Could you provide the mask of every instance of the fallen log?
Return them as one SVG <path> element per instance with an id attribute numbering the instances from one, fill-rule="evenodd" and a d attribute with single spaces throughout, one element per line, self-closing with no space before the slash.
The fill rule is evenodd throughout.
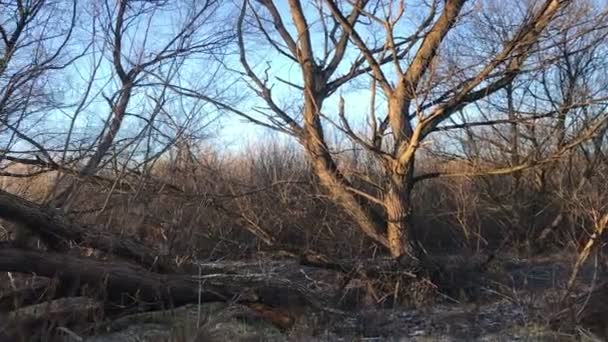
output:
<path id="1" fill-rule="evenodd" d="M 63 325 L 71 324 L 73 322 L 85 320 L 91 316 L 100 315 L 103 308 L 102 303 L 85 297 L 68 297 L 28 306 L 15 310 L 9 313 L 6 318 L 8 322 L 12 322 L 18 324 L 27 324 L 44 320 L 49 320 L 58 322 Z"/>
<path id="2" fill-rule="evenodd" d="M 144 245 L 133 238 L 121 236 L 117 237 L 109 233 L 98 230 L 93 227 L 84 227 L 72 222 L 52 208 L 47 208 L 0 189 L 0 218 L 23 225 L 39 236 L 52 250 L 63 251 L 67 249 L 66 243 L 70 241 L 137 262 L 147 268 L 164 273 L 172 273 L 176 269 L 156 251 Z"/>
<path id="3" fill-rule="evenodd" d="M 0 323 L 0 341 L 21 341 L 44 340 L 45 330 L 52 327 L 62 326 L 85 322 L 90 319 L 94 320 L 101 314 L 103 307 L 102 303 L 85 297 L 73 297 L 69 298 L 63 298 L 39 304 L 24 307 L 11 312 L 4 317 Z"/>
<path id="4" fill-rule="evenodd" d="M 13 248 L 1 248 L 0 253 L 0 271 L 30 273 L 51 278 L 56 277 L 63 283 L 77 282 L 79 288 L 86 286 L 105 299 L 122 306 L 142 302 L 147 303 L 150 308 L 170 308 L 191 303 L 219 301 L 232 301 L 249 304 L 260 303 L 273 307 L 292 308 L 300 308 L 304 306 L 311 306 L 317 309 L 339 313 L 340 311 L 332 309 L 315 297 L 308 289 L 289 280 L 274 276 L 270 277 L 264 274 L 209 274 L 198 276 L 175 274 L 158 274 L 125 262 L 98 261 L 70 255 Z"/>
<path id="5" fill-rule="evenodd" d="M 425 278 L 434 283 L 440 288 L 449 288 L 465 286 L 465 282 L 475 282 L 486 273 L 489 265 L 493 262 L 501 262 L 492 255 L 480 254 L 469 256 L 427 256 L 423 259 L 405 258 L 384 258 L 353 260 L 336 260 L 315 252 L 292 252 L 284 251 L 281 255 L 296 259 L 299 265 L 324 269 L 335 271 L 346 275 L 348 279 L 359 276 L 372 279 L 380 279 L 390 275 L 407 277 L 414 279 Z"/>
<path id="6" fill-rule="evenodd" d="M 11 311 L 24 306 L 38 303 L 43 300 L 48 299 L 49 293 L 48 294 L 49 289 L 52 285 L 51 279 L 38 277 L 32 280 L 31 283 L 20 286 L 16 289 L 0 294 L 0 312 L 5 311 Z"/>

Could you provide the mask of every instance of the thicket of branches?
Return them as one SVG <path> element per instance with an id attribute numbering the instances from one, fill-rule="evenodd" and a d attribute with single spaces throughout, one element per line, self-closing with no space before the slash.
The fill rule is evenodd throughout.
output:
<path id="1" fill-rule="evenodd" d="M 18 230 L 28 229 L 40 239 L 43 251 L 94 250 L 122 257 L 163 273 L 195 260 L 250 257 L 259 252 L 321 253 L 337 258 L 371 258 L 379 255 L 422 262 L 430 255 L 458 253 L 543 253 L 566 248 L 576 251 L 606 214 L 608 105 L 608 8 L 603 1 L 494 1 L 435 0 L 423 1 L 321 0 L 165 1 L 147 0 L 0 1 L 0 173 L 3 183 L 0 195 L 1 234 L 10 242 Z M 221 147 L 226 138 L 239 140 L 237 152 Z M 242 137 L 248 130 L 260 132 L 251 142 Z"/>

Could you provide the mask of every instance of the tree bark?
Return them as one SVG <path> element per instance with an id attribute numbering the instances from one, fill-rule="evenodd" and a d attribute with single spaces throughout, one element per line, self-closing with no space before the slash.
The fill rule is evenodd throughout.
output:
<path id="1" fill-rule="evenodd" d="M 350 216 L 363 232 L 368 237 L 382 246 L 388 248 L 389 244 L 387 239 L 383 234 L 380 225 L 373 219 L 373 215 L 370 210 L 366 210 L 356 196 L 347 189 L 347 184 L 340 180 L 338 175 L 327 168 L 326 163 L 320 160 L 313 160 L 313 165 L 315 172 L 321 184 L 329 193 L 335 203 L 344 209 L 346 213 Z"/>
<path id="2" fill-rule="evenodd" d="M 389 115 L 389 120 L 394 138 L 393 155 L 396 161 L 384 164 L 387 186 L 384 202 L 387 218 L 387 230 L 388 246 L 391 256 L 397 258 L 405 255 L 413 257 L 414 245 L 410 239 L 412 205 L 411 204 L 411 194 L 413 185 L 414 156 L 419 137 L 413 134 L 412 125 L 409 117 L 411 90 L 405 86 L 409 83 L 403 80 L 395 89 L 391 95 L 388 103 Z"/>
<path id="3" fill-rule="evenodd" d="M 390 175 L 390 181 L 387 194 L 384 200 L 387 216 L 387 234 L 390 253 L 392 257 L 397 258 L 406 255 L 413 256 L 414 250 L 410 234 L 412 222 L 411 221 L 411 199 L 412 177 L 410 170 L 404 175 L 394 174 Z"/>
<path id="4" fill-rule="evenodd" d="M 321 106 L 322 100 L 322 95 L 315 96 L 307 95 L 305 102 L 305 131 L 301 141 L 311 162 L 314 172 L 323 187 L 328 191 L 335 203 L 342 207 L 346 212 L 359 226 L 362 231 L 370 238 L 381 245 L 387 248 L 389 246 L 387 238 L 383 234 L 381 226 L 374 220 L 374 216 L 371 209 L 366 209 L 357 196 L 348 189 L 349 185 L 348 182 L 340 172 L 330 153 L 325 140 L 319 115 L 317 108 Z"/>

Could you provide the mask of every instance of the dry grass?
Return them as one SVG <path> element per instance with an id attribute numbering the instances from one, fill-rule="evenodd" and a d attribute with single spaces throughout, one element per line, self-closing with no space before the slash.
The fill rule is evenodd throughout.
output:
<path id="1" fill-rule="evenodd" d="M 121 185 L 105 182 L 88 183 L 80 185 L 71 214 L 77 221 L 100 225 L 124 234 L 133 235 L 168 252 L 176 252 L 186 258 L 210 259 L 225 258 L 245 258 L 261 251 L 271 251 L 291 247 L 316 250 L 337 257 L 352 258 L 377 255 L 378 251 L 343 212 L 324 196 L 301 153 L 294 146 L 275 144 L 253 146 L 239 154 L 219 158 L 221 154 L 211 149 L 201 152 L 186 161 L 174 158 L 158 161 L 151 173 L 156 182 L 170 184 L 183 193 L 150 186 L 137 176 L 126 177 Z M 555 168 L 542 188 L 536 184 L 537 170 L 522 172 L 517 189 L 513 187 L 514 176 L 438 178 L 420 182 L 414 190 L 414 235 L 430 253 L 474 253 L 499 249 L 527 254 L 542 253 L 565 248 L 576 249 L 586 237 L 590 221 L 589 208 L 601 208 L 608 185 L 599 175 L 580 186 L 581 174 L 565 174 L 568 168 Z M 53 172 L 32 178 L 16 179 L 3 177 L 3 188 L 39 202 L 48 195 L 56 176 Z M 378 180 L 374 166 L 359 156 L 343 156 L 342 163 L 349 166 L 355 183 L 364 176 L 369 180 Z M 428 157 L 421 163 L 421 169 L 456 172 L 469 171 L 473 166 L 460 162 L 446 162 Z M 548 237 L 541 241 L 537 238 L 549 226 Z M 556 218 L 561 214 L 562 218 L 556 223 Z M 113 173 L 107 170 L 109 179 Z"/>

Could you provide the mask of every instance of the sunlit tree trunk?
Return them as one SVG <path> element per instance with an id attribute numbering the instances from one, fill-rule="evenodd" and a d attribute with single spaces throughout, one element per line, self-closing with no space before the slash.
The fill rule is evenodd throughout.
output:
<path id="1" fill-rule="evenodd" d="M 387 218 L 387 234 L 389 249 L 391 256 L 396 257 L 404 255 L 413 255 L 414 251 L 411 233 L 412 223 L 412 213 L 413 209 L 411 196 L 413 181 L 413 163 L 412 162 L 404 174 L 400 174 L 393 172 L 388 177 L 389 179 L 388 190 L 384 200 Z"/>
<path id="2" fill-rule="evenodd" d="M 382 234 L 382 228 L 379 223 L 374 220 L 371 210 L 367 209 L 356 195 L 350 191 L 348 182 L 339 171 L 327 147 L 324 136 L 317 109 L 323 100 L 319 97 L 306 96 L 306 99 L 304 131 L 301 140 L 313 168 L 314 172 L 322 186 L 328 191 L 334 202 L 342 208 L 355 222 L 367 236 L 376 242 L 386 247 L 389 246 L 388 239 Z"/>

